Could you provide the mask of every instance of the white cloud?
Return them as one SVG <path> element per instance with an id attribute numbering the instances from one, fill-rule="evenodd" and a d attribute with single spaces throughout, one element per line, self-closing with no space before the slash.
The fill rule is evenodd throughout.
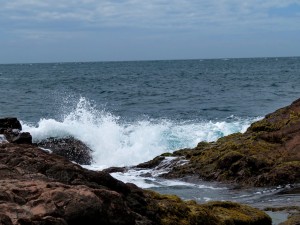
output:
<path id="1" fill-rule="evenodd" d="M 12 0 L 3 2 L 0 11 L 0 19 L 6 21 L 13 23 L 15 27 L 20 26 L 24 29 L 27 25 L 31 27 L 36 23 L 43 24 L 51 24 L 59 28 L 64 22 L 74 22 L 74 29 L 76 29 L 76 23 L 80 23 L 82 27 L 93 29 L 105 27 L 159 28 L 170 29 L 176 29 L 180 28 L 189 29 L 197 29 L 210 30 L 214 28 L 219 28 L 236 30 L 243 29 L 271 29 L 278 23 L 282 25 L 281 29 L 299 29 L 300 23 L 293 18 L 272 18 L 268 16 L 268 11 L 273 8 L 283 8 L 293 4 L 300 4 L 300 0 L 246 0 L 242 1 L 238 0 L 212 0 L 208 1 L 200 0 L 175 0 L 171 1 L 161 0 L 144 1 L 138 0 L 103 0 L 99 1 L 91 0 L 63 0 L 59 1 L 47 0 L 42 1 L 32 0 Z"/>
<path id="2" fill-rule="evenodd" d="M 12 61 L 18 61 L 18 55 L 27 54 L 32 55 L 32 61 L 38 61 L 42 58 L 47 61 L 48 52 L 52 52 L 49 60 L 67 60 L 76 58 L 82 55 L 82 60 L 88 60 L 84 57 L 99 59 L 118 59 L 183 58 L 236 56 L 289 55 L 297 55 L 299 47 L 300 17 L 300 0 L 208 0 L 154 0 L 148 1 L 134 0 L 0 0 L 0 39 L 2 59 L 7 61 L 6 57 L 11 51 Z"/>

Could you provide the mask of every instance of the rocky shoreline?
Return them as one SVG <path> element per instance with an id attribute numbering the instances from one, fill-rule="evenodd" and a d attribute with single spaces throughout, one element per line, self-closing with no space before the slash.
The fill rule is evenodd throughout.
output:
<path id="1" fill-rule="evenodd" d="M 268 115 L 263 119 L 252 124 L 245 133 L 237 133 L 221 138 L 215 142 L 200 142 L 195 148 L 178 150 L 172 153 L 163 154 L 148 162 L 137 165 L 137 168 L 154 168 L 162 162 L 167 157 L 177 157 L 188 162 L 183 164 L 174 165 L 170 171 L 162 175 L 162 177 L 170 179 L 183 177 L 192 175 L 200 179 L 217 181 L 237 184 L 243 187 L 261 187 L 294 184 L 300 183 L 300 98 L 288 106 L 280 109 Z"/>
<path id="2" fill-rule="evenodd" d="M 34 144 L 29 133 L 22 133 L 22 126 L 16 118 L 0 119 L 0 133 L 2 141 L 0 143 L 0 225 L 20 224 L 25 225 L 106 224 L 199 224 L 215 225 L 220 224 L 252 225 L 271 224 L 271 218 L 264 212 L 246 205 L 229 202 L 211 202 L 204 204 L 198 204 L 194 201 L 184 201 L 174 195 L 164 195 L 151 191 L 139 188 L 133 184 L 126 184 L 110 176 L 108 172 L 125 170 L 127 168 L 111 168 L 105 171 L 91 171 L 83 168 L 76 163 L 91 163 L 91 150 L 79 141 L 69 138 L 60 140 L 50 139 Z M 300 99 L 288 106 L 268 115 L 262 120 L 252 124 L 244 134 L 233 134 L 210 143 L 202 142 L 192 149 L 184 149 L 161 155 L 148 162 L 140 164 L 135 168 L 155 168 L 167 157 L 175 157 L 179 161 L 184 159 L 184 163 L 173 162 L 168 173 L 162 174 L 164 178 L 170 179 L 188 176 L 194 176 L 200 179 L 234 183 L 242 187 L 257 186 L 262 187 L 300 183 Z M 293 212 L 289 220 L 282 224 L 299 224 L 299 207 L 292 207 L 288 209 L 268 209 L 273 211 L 280 210 L 289 210 Z M 52 154 L 42 148 L 52 149 Z"/>
<path id="3" fill-rule="evenodd" d="M 206 224 L 210 225 L 225 224 L 257 225 L 262 224 L 272 224 L 269 216 L 260 210 L 244 205 L 228 202 L 212 202 L 205 204 L 198 204 L 194 201 L 184 201 L 175 196 L 158 194 L 152 191 L 143 190 L 132 184 L 126 184 L 115 179 L 107 173 L 102 171 L 92 171 L 85 169 L 61 156 L 43 150 L 36 145 L 31 143 L 31 136 L 27 133 L 21 133 L 21 126 L 16 126 L 10 121 L 18 121 L 14 118 L 0 119 L 1 135 L 5 136 L 7 140 L 0 142 L 0 225 L 48 225 L 111 224 L 137 225 L 142 224 L 150 225 L 160 224 L 164 225 L 173 224 Z"/>
<path id="4" fill-rule="evenodd" d="M 1 184 L 1 198 L 0 216 L 2 224 L 229 224 L 270 224 L 270 218 L 263 213 L 250 207 L 228 202 L 214 202 L 203 205 L 198 205 L 194 202 L 185 202 L 174 196 L 160 195 L 150 191 L 144 191 L 133 185 L 123 183 L 113 178 L 107 173 L 90 171 L 83 169 L 79 166 L 68 161 L 61 157 L 47 154 L 38 148 L 26 145 L 16 146 L 12 144 L 2 144 L 0 150 L 1 158 L 0 162 Z"/>
<path id="5" fill-rule="evenodd" d="M 148 169 L 157 170 L 163 165 L 168 168 L 168 172 L 159 175 L 166 179 L 176 179 L 191 176 L 197 179 L 208 181 L 216 181 L 233 184 L 240 188 L 281 186 L 290 185 L 293 192 L 300 194 L 299 186 L 300 180 L 300 98 L 288 106 L 277 110 L 269 114 L 263 119 L 252 124 L 244 134 L 237 133 L 221 138 L 215 142 L 200 142 L 195 148 L 189 149 L 183 149 L 170 153 L 166 153 L 156 157 L 152 160 L 138 165 L 133 168 L 138 169 Z M 300 224 L 300 211 L 298 206 L 291 206 L 292 210 L 282 207 L 270 209 L 266 209 L 266 211 L 282 211 L 289 212 L 290 216 L 288 221 L 282 224 Z M 109 168 L 105 171 L 112 172 L 125 172 L 128 168 Z M 168 158 L 173 158 L 167 166 L 163 162 Z"/>

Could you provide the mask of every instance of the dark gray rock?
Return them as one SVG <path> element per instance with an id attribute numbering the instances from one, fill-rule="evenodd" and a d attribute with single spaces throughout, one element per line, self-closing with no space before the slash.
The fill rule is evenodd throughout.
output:
<path id="1" fill-rule="evenodd" d="M 13 117 L 8 117 L 10 118 L 1 118 L 0 121 L 0 134 L 3 134 L 4 130 L 11 129 L 15 129 L 22 130 L 22 128 L 21 124 L 18 119 Z"/>
<path id="2" fill-rule="evenodd" d="M 24 133 L 19 133 L 17 136 L 12 138 L 11 141 L 12 143 L 21 144 L 32 144 L 32 137 L 30 133 L 28 132 L 22 132 Z"/>
<path id="3" fill-rule="evenodd" d="M 3 134 L 5 138 L 8 142 L 19 144 L 32 144 L 32 137 L 30 133 L 26 132 L 23 133 L 21 132 L 22 128 L 21 124 L 17 118 L 11 117 L 9 118 L 1 118 L 0 121 L 0 134 Z"/>
<path id="4" fill-rule="evenodd" d="M 72 137 L 68 137 L 64 138 L 49 138 L 40 142 L 37 143 L 39 147 L 50 149 L 53 153 L 64 157 L 71 161 L 84 165 L 90 165 L 92 161 L 92 150 L 86 145 L 83 142 Z"/>
<path id="5" fill-rule="evenodd" d="M 4 214 L 0 214 L 0 225 L 13 225 L 11 220 L 8 216 Z"/>
<path id="6" fill-rule="evenodd" d="M 115 173 L 119 172 L 123 173 L 127 171 L 127 168 L 125 167 L 110 167 L 105 169 L 102 171 L 109 173 Z"/>

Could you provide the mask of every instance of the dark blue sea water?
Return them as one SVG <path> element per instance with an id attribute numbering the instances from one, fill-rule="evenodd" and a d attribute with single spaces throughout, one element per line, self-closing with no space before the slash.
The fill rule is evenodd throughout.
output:
<path id="1" fill-rule="evenodd" d="M 117 62 L 63 63 L 35 64 L 18 64 L 0 65 L 0 117 L 15 116 L 22 120 L 24 128 L 33 133 L 35 140 L 51 136 L 59 136 L 72 135 L 88 143 L 95 151 L 95 161 L 104 166 L 119 165 L 128 165 L 147 160 L 165 151 L 171 151 L 184 147 L 192 147 L 202 140 L 211 141 L 230 133 L 244 131 L 250 123 L 262 116 L 288 104 L 300 97 L 300 57 L 291 58 L 266 58 L 157 61 Z M 137 156 L 144 149 L 149 153 L 143 153 L 144 157 Z M 82 135 L 82 130 L 95 136 Z M 111 151 L 115 153 L 115 157 L 110 156 Z M 126 158 L 123 157 L 124 151 L 128 154 Z M 111 144 L 105 143 L 108 138 Z"/>
<path id="2" fill-rule="evenodd" d="M 244 132 L 250 123 L 271 112 L 290 103 L 300 97 L 300 57 L 285 58 L 214 59 L 200 60 L 113 62 L 65 63 L 33 64 L 18 64 L 0 65 L 0 117 L 11 116 L 16 116 L 22 121 L 24 129 L 31 132 L 35 140 L 41 139 L 51 136 L 57 137 L 61 136 L 72 135 L 88 144 L 94 151 L 95 164 L 105 167 L 110 166 L 130 165 L 145 161 L 163 152 L 170 151 L 185 147 L 193 147 L 200 141 L 213 141 L 222 136 L 235 132 Z"/>
<path id="3" fill-rule="evenodd" d="M 84 97 L 98 109 L 105 109 L 115 115 L 130 120 L 146 116 L 150 118 L 165 118 L 175 120 L 207 120 L 223 119 L 233 115 L 240 117 L 251 117 L 262 116 L 278 108 L 286 105 L 300 96 L 300 57 L 292 58 L 219 59 L 203 60 L 163 61 L 121 62 L 62 63 L 42 64 L 22 64 L 0 65 L 0 101 L 1 107 L 0 116 L 14 115 L 23 120 L 30 122 L 37 122 L 41 118 L 49 118 L 60 119 L 67 109 L 71 111 L 80 97 Z"/>
<path id="4" fill-rule="evenodd" d="M 244 132 L 252 122 L 275 110 L 288 104 L 300 97 L 300 57 L 285 58 L 214 59 L 200 60 L 122 62 L 59 63 L 39 64 L 18 64 L 0 65 L 0 117 L 17 116 L 22 122 L 23 130 L 30 132 L 35 140 L 53 137 L 73 136 L 82 141 L 92 148 L 94 161 L 90 169 L 100 169 L 110 166 L 128 166 L 149 160 L 164 152 L 171 152 L 180 148 L 195 146 L 200 141 L 213 141 L 223 136 L 236 132 Z M 216 184 L 202 183 L 193 183 L 182 181 L 166 181 L 155 178 L 144 178 L 141 171 L 132 171 L 126 174 L 115 174 L 114 176 L 125 181 L 133 182 L 142 187 L 154 189 L 164 193 L 175 193 L 186 199 L 194 199 L 200 202 L 211 200 L 231 200 L 251 204 L 258 207 L 267 206 L 298 205 L 300 195 L 290 196 L 275 195 L 282 187 L 274 187 L 266 189 L 240 191 Z M 275 224 L 287 215 L 279 215 L 279 220 Z"/>

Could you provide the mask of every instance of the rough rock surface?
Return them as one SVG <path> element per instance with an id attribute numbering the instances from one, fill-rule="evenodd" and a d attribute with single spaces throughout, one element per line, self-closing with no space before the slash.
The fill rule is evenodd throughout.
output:
<path id="1" fill-rule="evenodd" d="M 182 166 L 175 167 L 167 174 L 162 175 L 167 178 L 177 178 L 189 175 L 193 175 L 202 179 L 236 183 L 246 186 L 265 186 L 282 185 L 300 182 L 300 98 L 289 106 L 278 110 L 268 115 L 263 119 L 252 124 L 244 134 L 238 133 L 221 138 L 218 141 L 209 143 L 205 142 L 200 142 L 197 147 L 190 149 L 184 149 L 174 152 L 172 156 L 182 156 L 190 161 Z M 150 161 L 147 165 L 151 165 Z"/>
<path id="2" fill-rule="evenodd" d="M 23 133 L 18 133 L 16 136 L 12 137 L 10 141 L 13 143 L 22 144 L 32 144 L 32 137 L 30 133 L 28 132 L 21 132 Z"/>
<path id="3" fill-rule="evenodd" d="M 10 142 L 18 144 L 32 144 L 32 137 L 30 133 L 26 132 L 21 132 L 22 128 L 21 124 L 17 118 L 11 117 L 7 117 L 9 118 L 1 118 L 0 121 L 0 134 L 3 134 L 8 142 Z"/>
<path id="4" fill-rule="evenodd" d="M 136 225 L 140 224 L 157 225 L 195 224 L 218 225 L 226 224 L 239 225 L 248 225 L 271 224 L 270 218 L 263 212 L 253 208 L 235 203 L 223 202 L 214 202 L 207 204 L 199 205 L 192 201 L 186 202 L 175 196 L 160 195 L 154 192 L 141 190 L 132 184 L 125 184 L 115 179 L 105 172 L 90 171 L 79 166 L 58 155 L 48 153 L 33 145 L 6 143 L 0 143 L 0 225 L 52 225 L 113 224 Z"/>
<path id="5" fill-rule="evenodd" d="M 10 117 L 6 118 L 0 118 L 0 133 L 2 129 L 3 130 L 10 129 L 15 129 L 22 130 L 22 128 L 21 124 L 17 118 L 13 117 Z"/>
<path id="6" fill-rule="evenodd" d="M 70 160 L 83 165 L 90 165 L 92 161 L 92 150 L 82 142 L 72 137 L 67 137 L 65 138 L 49 138 L 40 142 L 37 143 L 39 147 L 44 147 L 42 148 L 50 149 L 53 153 L 64 157 Z"/>

